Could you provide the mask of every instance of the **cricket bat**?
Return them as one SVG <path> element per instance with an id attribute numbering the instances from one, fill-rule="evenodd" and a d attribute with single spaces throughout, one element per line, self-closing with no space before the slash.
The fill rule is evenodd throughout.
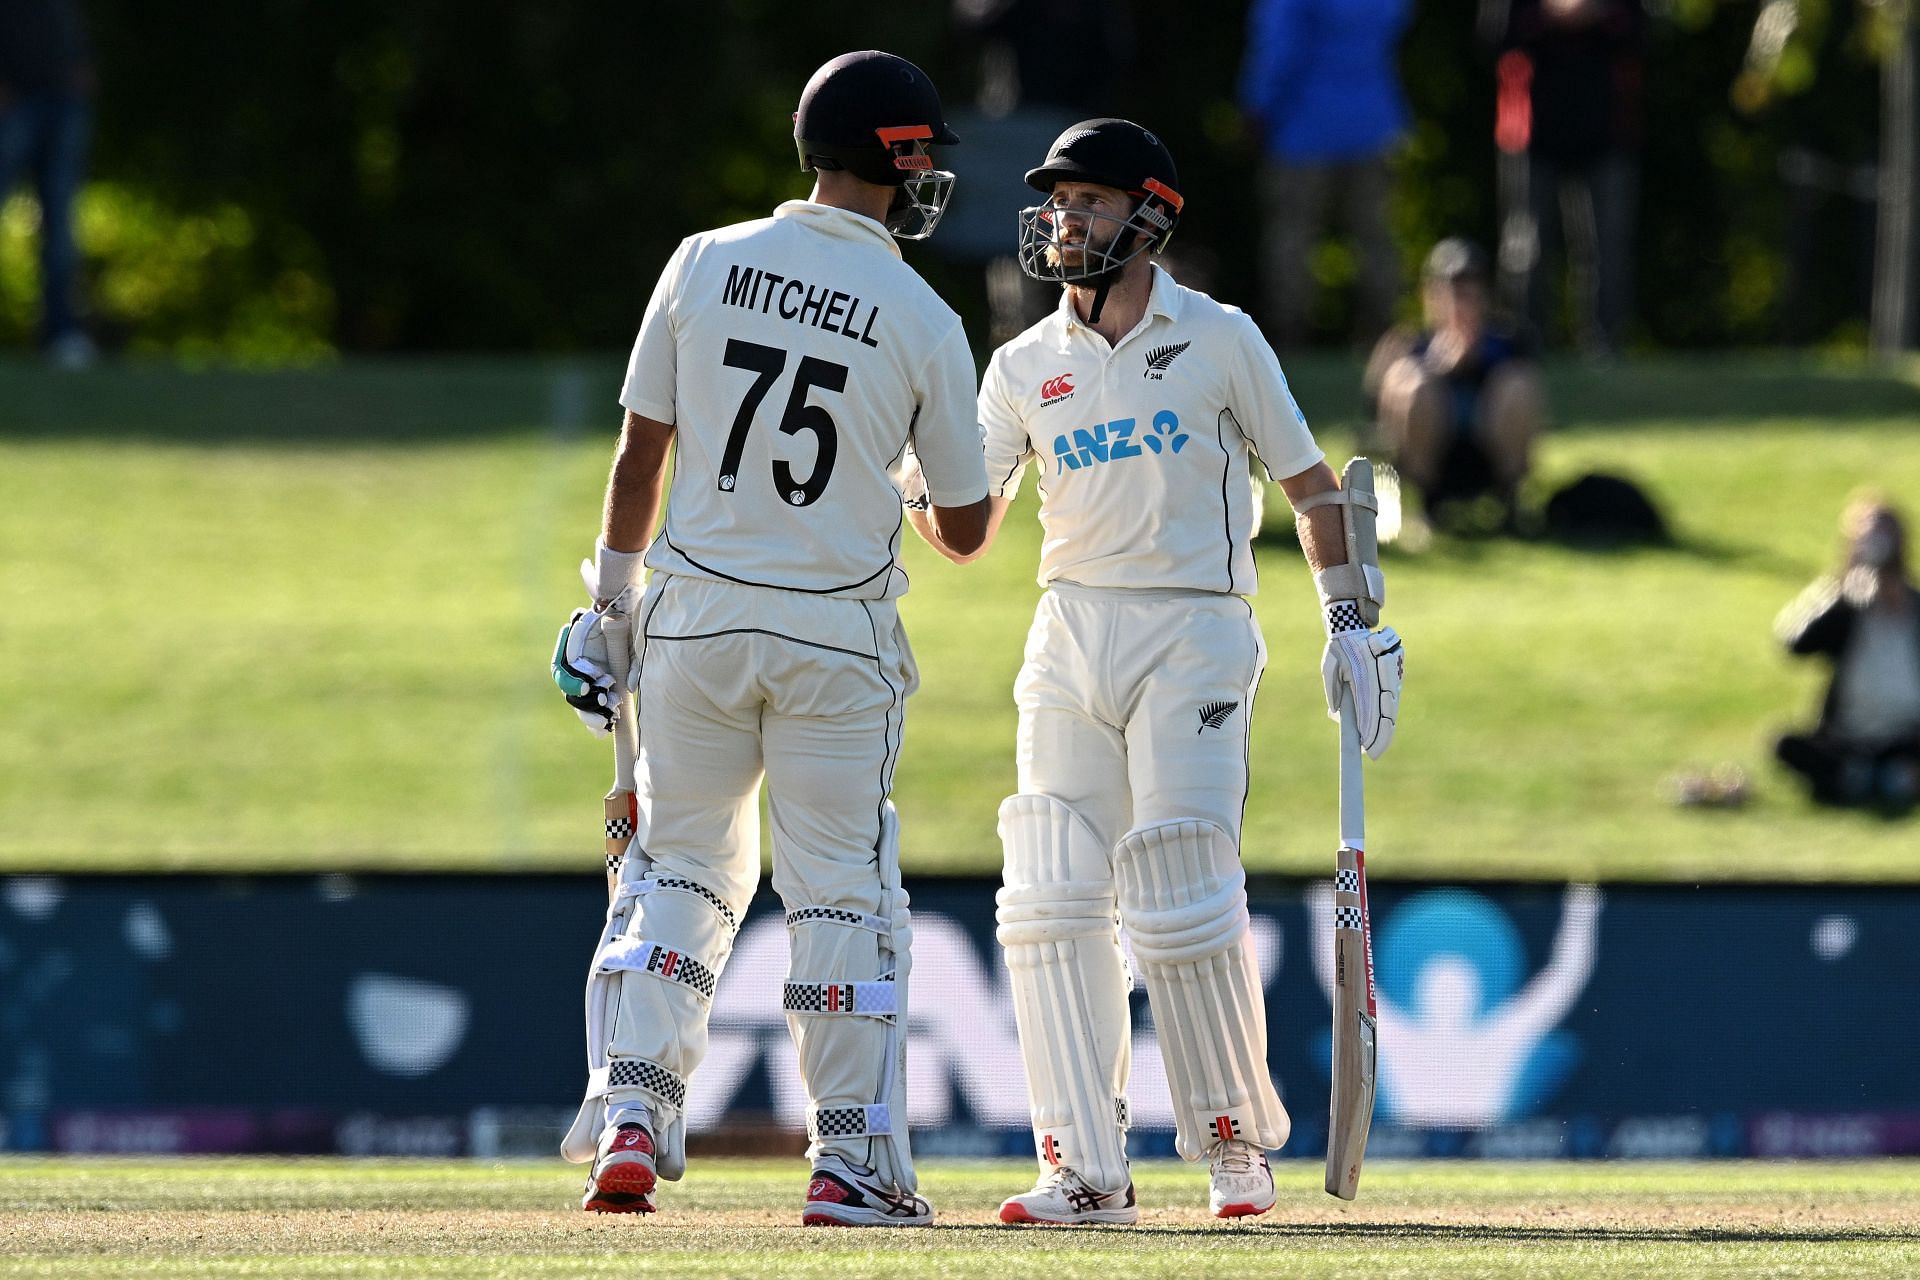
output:
<path id="1" fill-rule="evenodd" d="M 638 741 L 637 706 L 628 684 L 631 656 L 631 618 L 625 614 L 610 615 L 603 623 L 618 712 L 613 729 L 615 764 L 613 785 L 604 798 L 606 870 L 610 901 L 617 887 L 620 864 L 637 829 L 637 805 L 635 775 Z"/>
<path id="2" fill-rule="evenodd" d="M 1340 709 L 1340 846 L 1336 854 L 1333 947 L 1333 1018 L 1331 1088 L 1325 1186 L 1327 1192 L 1346 1201 L 1355 1199 L 1374 1108 L 1377 1058 L 1377 1017 L 1364 859 L 1364 800 L 1361 751 L 1351 693 Z"/>

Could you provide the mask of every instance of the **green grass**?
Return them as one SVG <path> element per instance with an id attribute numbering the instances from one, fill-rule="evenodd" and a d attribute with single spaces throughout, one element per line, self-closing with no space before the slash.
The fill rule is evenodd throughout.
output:
<path id="1" fill-rule="evenodd" d="M 454 361 L 255 374 L 131 367 L 68 380 L 17 365 L 0 374 L 0 869 L 592 868 L 607 755 L 562 708 L 544 676 L 554 629 L 580 595 L 573 565 L 590 546 L 616 419 L 617 365 Z M 1391 555 L 1389 620 L 1408 638 L 1410 685 L 1399 741 L 1369 773 L 1371 864 L 1381 876 L 1708 879 L 1915 879 L 1910 826 L 1811 809 L 1766 762 L 1769 732 L 1814 710 L 1819 675 L 1780 656 L 1768 631 L 1775 612 L 1834 557 L 1836 512 L 1851 488 L 1872 481 L 1920 511 L 1920 452 L 1911 441 L 1920 395 L 1908 379 L 1760 357 L 1555 370 L 1556 430 L 1541 452 L 1543 486 L 1595 467 L 1633 475 L 1653 490 L 1682 534 L 1679 549 L 1600 555 L 1508 541 L 1443 541 L 1421 555 Z M 1013 786 L 1011 685 L 1033 601 L 1037 530 L 1026 498 L 990 558 L 963 570 L 910 547 L 914 590 L 904 603 L 923 674 L 898 778 L 909 871 L 996 868 L 994 809 Z M 1319 631 L 1305 570 L 1284 535 L 1263 546 L 1259 611 L 1271 654 L 1256 722 L 1246 861 L 1262 871 L 1321 872 L 1333 837 L 1333 734 L 1318 708 Z M 1346 362 L 1321 359 L 1292 370 L 1302 402 L 1336 461 L 1350 451 L 1358 400 Z M 1666 789 L 1675 770 L 1723 761 L 1742 763 L 1759 782 L 1755 804 L 1735 814 L 1675 810 Z"/>
<path id="2" fill-rule="evenodd" d="M 489 1277 L 662 1275 L 703 1277 L 780 1275 L 913 1280 L 918 1277 L 1286 1276 L 1291 1277 L 1653 1277 L 1907 1277 L 1920 1265 L 1920 1171 L 1913 1164 L 1753 1165 L 1388 1164 L 1367 1168 L 1360 1200 L 1343 1205 L 1320 1192 L 1318 1164 L 1281 1162 L 1279 1206 L 1253 1224 L 1221 1224 L 1204 1215 L 1205 1174 L 1195 1166 L 1136 1165 L 1144 1219 L 1139 1228 L 1009 1229 L 992 1225 L 998 1200 L 1030 1179 L 1031 1164 L 938 1162 L 923 1170 L 923 1188 L 941 1212 L 934 1230 L 875 1233 L 799 1229 L 800 1162 L 697 1161 L 684 1183 L 664 1185 L 653 1219 L 584 1216 L 575 1210 L 579 1172 L 558 1164 L 219 1160 L 0 1159 L 0 1277 L 312 1275 Z"/>

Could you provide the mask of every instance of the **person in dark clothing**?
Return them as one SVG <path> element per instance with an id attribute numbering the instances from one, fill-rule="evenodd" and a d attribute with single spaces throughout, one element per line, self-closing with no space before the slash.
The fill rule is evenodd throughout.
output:
<path id="1" fill-rule="evenodd" d="M 1553 291 L 1550 255 L 1565 249 L 1576 344 L 1591 354 L 1617 353 L 1632 315 L 1634 224 L 1637 215 L 1646 15 L 1641 0 L 1510 0 L 1499 34 L 1497 142 L 1502 153 L 1500 178 L 1503 228 L 1500 256 L 1503 289 L 1542 336 L 1548 335 Z"/>
<path id="2" fill-rule="evenodd" d="M 1839 805 L 1875 804 L 1897 810 L 1909 809 L 1920 795 L 1920 593 L 1908 578 L 1905 528 L 1898 514 L 1882 500 L 1864 497 L 1850 504 L 1841 524 L 1849 548 L 1843 575 L 1814 582 L 1783 612 L 1776 626 L 1783 644 L 1796 656 L 1818 655 L 1832 662 L 1833 676 L 1824 697 L 1819 722 L 1812 732 L 1785 733 L 1776 741 L 1776 758 L 1808 783 L 1815 801 Z"/>
<path id="3" fill-rule="evenodd" d="M 1423 330 L 1393 329 L 1377 344 L 1366 374 L 1366 390 L 1376 405 L 1378 435 L 1406 481 L 1420 492 L 1428 516 L 1439 519 L 1447 505 L 1490 494 L 1500 501 L 1509 524 L 1545 414 L 1545 389 L 1526 342 L 1492 316 L 1488 262 L 1484 251 L 1466 239 L 1450 238 L 1434 246 L 1423 271 Z"/>
<path id="4" fill-rule="evenodd" d="M 41 209 L 42 345 L 50 360 L 63 367 L 76 368 L 91 364 L 95 351 L 80 322 L 76 279 L 78 260 L 72 232 L 72 210 L 83 176 L 92 120 L 93 62 L 77 0 L 0 0 L 0 203 L 23 174 L 32 174 Z"/>

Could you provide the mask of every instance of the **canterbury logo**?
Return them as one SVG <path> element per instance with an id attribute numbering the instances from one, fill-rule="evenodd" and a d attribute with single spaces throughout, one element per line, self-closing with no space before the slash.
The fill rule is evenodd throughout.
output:
<path id="1" fill-rule="evenodd" d="M 1173 361 L 1190 346 L 1191 342 L 1165 345 L 1148 351 L 1145 357 L 1147 367 L 1144 373 L 1145 378 L 1159 380 Z"/>
<path id="2" fill-rule="evenodd" d="M 1197 735 L 1210 728 L 1219 729 L 1239 706 L 1238 701 L 1213 701 L 1201 705 L 1197 710 L 1201 728 L 1195 731 Z"/>
<path id="3" fill-rule="evenodd" d="M 1040 390 L 1041 402 L 1043 407 L 1057 402 L 1066 398 L 1074 393 L 1075 389 L 1070 380 L 1072 374 L 1064 374 L 1045 381 Z"/>

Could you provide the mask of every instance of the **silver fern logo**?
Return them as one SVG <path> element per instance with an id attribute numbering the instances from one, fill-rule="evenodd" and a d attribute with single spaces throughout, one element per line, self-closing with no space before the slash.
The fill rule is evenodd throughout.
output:
<path id="1" fill-rule="evenodd" d="M 1191 345 L 1191 341 L 1174 344 L 1169 344 L 1151 349 L 1145 355 L 1146 369 L 1143 376 L 1149 380 L 1161 380 L 1170 364 Z"/>
<path id="2" fill-rule="evenodd" d="M 1236 701 L 1212 701 L 1203 704 L 1197 709 L 1201 727 L 1196 731 L 1196 735 L 1210 728 L 1220 729 L 1240 704 Z"/>

